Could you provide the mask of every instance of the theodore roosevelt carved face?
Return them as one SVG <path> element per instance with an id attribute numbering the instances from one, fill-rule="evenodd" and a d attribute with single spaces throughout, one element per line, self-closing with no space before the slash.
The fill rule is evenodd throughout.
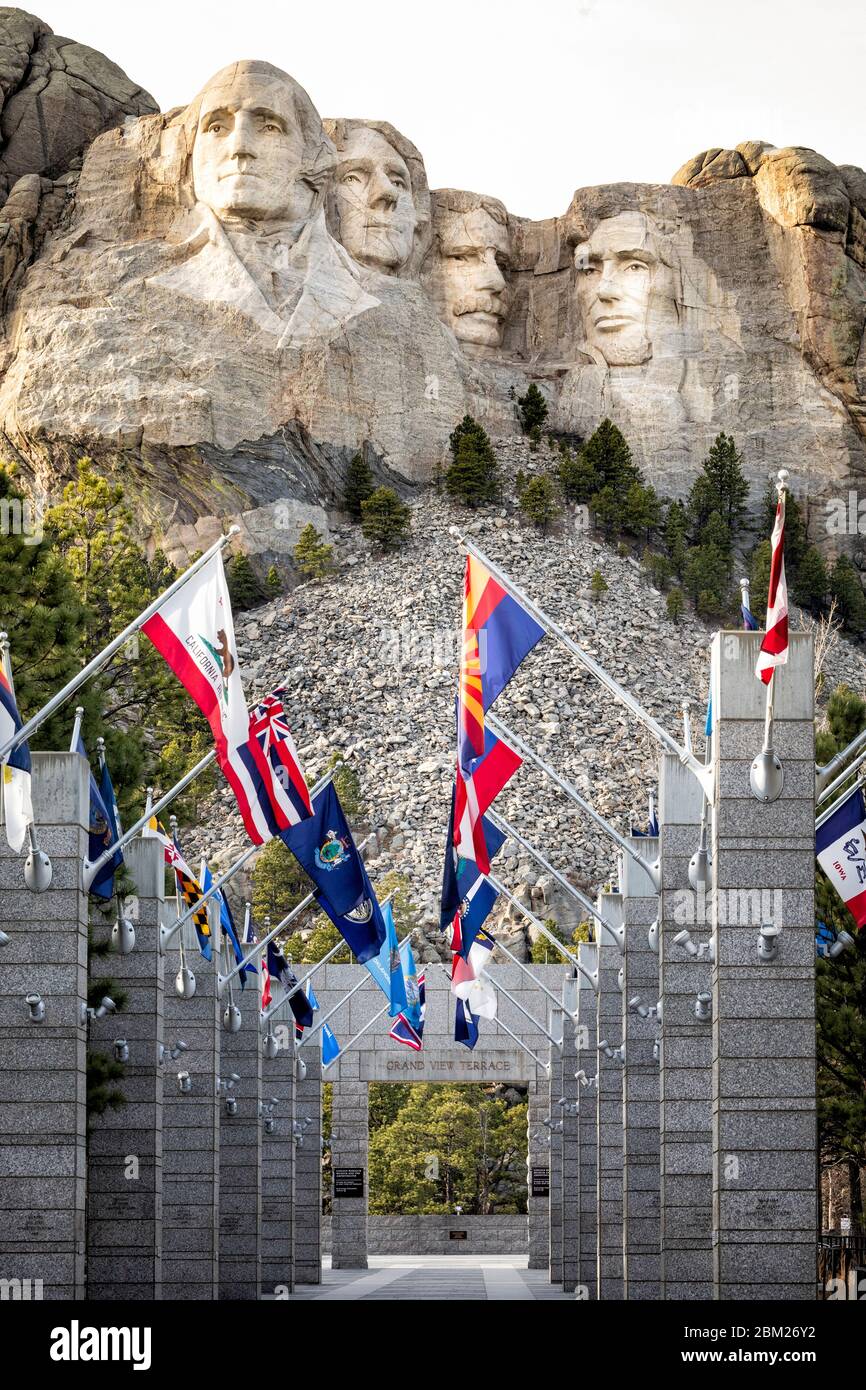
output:
<path id="1" fill-rule="evenodd" d="M 496 200 L 474 194 L 445 194 L 446 201 L 437 201 L 435 209 L 436 259 L 435 283 L 441 313 L 458 340 L 485 347 L 501 346 L 508 305 L 508 288 L 504 273 L 511 259 L 506 209 Z"/>

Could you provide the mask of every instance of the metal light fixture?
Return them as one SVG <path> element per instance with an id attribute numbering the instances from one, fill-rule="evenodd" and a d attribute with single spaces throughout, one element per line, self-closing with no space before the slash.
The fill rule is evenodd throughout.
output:
<path id="1" fill-rule="evenodd" d="M 307 1071 L 305 1060 L 296 1055 L 295 1064 L 295 1072 L 296 1080 L 300 1082 L 304 1081 L 306 1079 Z"/>
<path id="2" fill-rule="evenodd" d="M 267 1059 L 272 1060 L 278 1056 L 280 1048 L 279 1041 L 273 1031 L 269 1029 L 262 1042 L 263 1054 Z"/>
<path id="3" fill-rule="evenodd" d="M 169 1060 L 175 1060 L 188 1050 L 188 1044 L 182 1040 L 177 1040 L 170 1050 L 165 1044 L 160 1043 L 158 1050 L 158 1061 L 160 1065 L 164 1064 Z"/>
<path id="4" fill-rule="evenodd" d="M 705 992 L 697 994 L 695 1005 L 695 1017 L 698 1022 L 709 1022 L 712 1018 L 712 994 Z"/>
<path id="5" fill-rule="evenodd" d="M 89 1007 L 83 1001 L 80 1006 L 80 1018 L 82 1025 L 93 1019 L 100 1019 L 115 1012 L 117 1007 L 114 1001 L 108 996 L 104 996 L 97 1008 Z"/>
<path id="6" fill-rule="evenodd" d="M 192 1080 L 189 1071 L 182 1071 L 177 1074 L 177 1085 L 179 1093 L 184 1094 L 189 1094 L 192 1090 Z"/>
<path id="7" fill-rule="evenodd" d="M 33 993 L 25 996 L 25 1003 L 27 1004 L 30 1014 L 30 1022 L 37 1023 L 44 1021 L 45 1015 L 45 1003 L 40 994 Z"/>
<path id="8" fill-rule="evenodd" d="M 708 942 L 697 943 L 693 940 L 689 929 L 685 929 L 673 937 L 673 944 L 682 948 L 694 959 L 700 961 L 707 960 L 711 962 L 715 961 L 715 953 L 714 942 L 711 938 Z"/>
<path id="9" fill-rule="evenodd" d="M 122 955 L 128 955 L 133 951 L 136 943 L 136 935 L 134 925 L 129 918 L 119 916 L 112 929 L 111 939 L 113 947 Z"/>
<path id="10" fill-rule="evenodd" d="M 835 941 L 828 946 L 825 951 L 825 956 L 832 959 L 836 959 L 846 950 L 852 949 L 855 945 L 854 938 L 846 931 L 840 930 Z"/>
<path id="11" fill-rule="evenodd" d="M 651 951 L 658 956 L 659 948 L 658 934 L 659 928 L 658 918 L 650 926 L 648 930 L 648 943 Z"/>
<path id="12" fill-rule="evenodd" d="M 129 1049 L 127 1040 L 123 1038 L 119 1038 L 114 1040 L 114 1057 L 116 1062 L 123 1063 L 129 1061 Z"/>
<path id="13" fill-rule="evenodd" d="M 0 930 L 0 947 L 4 947 L 10 943 L 10 937 L 6 933 Z"/>
<path id="14" fill-rule="evenodd" d="M 242 1017 L 240 1009 L 234 1003 L 229 1003 L 223 1013 L 222 1026 L 224 1030 L 231 1034 L 235 1034 L 239 1032 L 242 1026 Z"/>
<path id="15" fill-rule="evenodd" d="M 615 1049 L 606 1039 L 598 1042 L 598 1051 L 603 1053 L 609 1060 L 618 1062 L 623 1066 L 625 1063 L 625 1047 L 624 1043 Z"/>
<path id="16" fill-rule="evenodd" d="M 194 973 L 185 965 L 179 969 L 175 979 L 175 987 L 176 995 L 181 998 L 188 999 L 193 998 L 196 992 L 196 981 Z"/>
<path id="17" fill-rule="evenodd" d="M 30 891 L 41 893 L 47 891 L 51 884 L 53 875 L 50 857 L 33 842 L 33 828 L 31 824 L 28 828 L 31 838 L 31 847 L 25 862 L 24 871 L 25 884 Z"/>
<path id="18" fill-rule="evenodd" d="M 759 960 L 766 962 L 774 961 L 778 957 L 781 928 L 777 925 L 770 923 L 763 923 L 759 930 L 757 949 Z"/>

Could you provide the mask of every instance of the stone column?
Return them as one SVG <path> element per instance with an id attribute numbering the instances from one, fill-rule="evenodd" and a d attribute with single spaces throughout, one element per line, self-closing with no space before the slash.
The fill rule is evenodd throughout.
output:
<path id="1" fill-rule="evenodd" d="M 661 1297 L 666 1300 L 707 1300 L 713 1298 L 712 1251 L 712 1033 L 710 1022 L 698 1022 L 695 1009 L 698 994 L 711 992 L 712 965 L 709 956 L 709 898 L 690 889 L 688 864 L 698 845 L 702 795 L 699 783 L 674 754 L 663 754 L 660 766 L 660 849 L 662 884 L 659 905 L 660 996 L 662 1003 L 660 1073 L 660 1161 Z M 683 944 L 675 945 L 673 939 L 687 929 L 701 956 L 691 956 Z"/>
<path id="2" fill-rule="evenodd" d="M 367 1251 L 368 1157 L 369 1135 L 368 1082 L 360 1080 L 360 1053 L 350 1051 L 339 1059 L 337 1074 L 333 1076 L 331 1154 L 332 1178 L 332 1203 L 331 1232 L 332 1268 L 363 1269 L 368 1268 Z M 340 1196 L 337 1169 L 359 1169 L 364 1196 Z"/>
<path id="3" fill-rule="evenodd" d="M 237 1032 L 222 1031 L 220 1050 L 220 1076 L 224 1082 L 234 1073 L 240 1078 L 230 1090 L 223 1090 L 218 1101 L 221 1109 L 220 1124 L 219 1294 L 221 1300 L 258 1300 L 261 1281 L 261 1226 L 262 1202 L 261 1181 L 262 1141 L 261 1094 L 260 993 L 255 980 L 242 991 L 234 991 L 234 1006 L 240 1010 L 241 1025 Z M 228 992 L 221 1001 L 221 1025 L 228 1005 Z M 238 1112 L 231 1114 L 227 1108 L 236 1100 Z"/>
<path id="4" fill-rule="evenodd" d="M 5 1036 L 0 1074 L 0 1275 L 24 1299 L 81 1300 L 85 1293 L 86 1075 L 86 1027 L 81 1023 L 80 1008 L 86 1002 L 88 901 L 81 887 L 81 862 L 88 848 L 89 787 L 87 762 L 77 754 L 43 753 L 32 755 L 32 795 L 40 845 L 51 856 L 53 875 L 49 891 L 34 894 L 24 884 L 25 853 L 19 856 L 9 850 L 4 827 L 0 832 L 0 926 L 10 939 L 0 950 L 0 1018 Z M 32 1022 L 25 995 L 41 995 L 45 1014 L 41 1022 Z"/>
<path id="5" fill-rule="evenodd" d="M 294 1276 L 296 1284 L 317 1284 L 321 1282 L 321 1186 L 322 1088 L 321 1051 L 318 1038 L 298 1052 L 298 1057 L 305 1062 L 306 1078 L 296 1080 L 295 1101 L 296 1117 L 303 1141 L 296 1144 L 294 1171 Z M 307 1117 L 311 1122 L 304 1127 L 304 1121 Z"/>
<path id="6" fill-rule="evenodd" d="M 87 1293 L 92 1300 L 159 1300 L 162 1295 L 163 1066 L 159 1063 L 159 1044 L 163 1038 L 163 960 L 159 953 L 158 928 L 164 908 L 164 847 L 151 838 L 133 840 L 124 850 L 125 866 L 134 883 L 134 893 L 123 906 L 137 933 L 134 951 L 125 955 L 113 949 L 109 955 L 91 958 L 90 980 L 109 976 L 126 997 L 121 1013 L 91 1022 L 90 1047 L 114 1057 L 114 1039 L 125 1038 L 129 1055 L 118 1087 L 127 1103 L 118 1110 L 110 1109 L 93 1120 L 88 1149 L 87 1231 L 88 1239 Z M 109 938 L 117 910 L 108 920 L 95 911 L 94 933 Z"/>
<path id="7" fill-rule="evenodd" d="M 205 961 L 194 946 L 187 949 L 186 960 L 196 979 L 196 993 L 192 999 L 179 998 L 174 982 L 179 968 L 179 952 L 169 948 L 165 958 L 164 1041 L 168 1050 L 179 1040 L 187 1043 L 189 1049 L 174 1061 L 167 1055 L 164 1065 L 163 1144 L 163 1299 L 216 1301 L 219 1295 L 220 1111 L 216 1091 L 219 1063 L 221 1009 L 216 990 L 214 965 Z M 178 1076 L 188 1072 L 192 1088 L 187 1094 L 179 1091 Z M 169 926 L 175 913 L 167 911 Z"/>
<path id="8" fill-rule="evenodd" d="M 561 1089 L 557 1100 L 563 1098 L 567 1104 L 555 1108 L 554 1116 L 562 1120 L 561 1142 L 562 1162 L 561 1180 L 562 1260 L 561 1280 L 564 1292 L 574 1293 L 578 1280 L 580 1234 L 579 1213 L 580 1169 L 579 1137 L 577 1108 L 579 1084 L 575 1074 L 578 1067 L 576 1029 L 575 1021 L 566 1013 L 564 1021 L 560 1071 L 561 1075 Z"/>
<path id="9" fill-rule="evenodd" d="M 762 744 L 765 687 L 753 675 L 762 634 L 722 632 L 713 637 L 712 680 L 717 771 L 713 843 L 716 892 L 712 909 L 717 951 L 713 971 L 713 1116 L 714 1294 L 719 1300 L 815 1299 L 816 1143 L 814 952 L 814 654 L 811 634 L 791 633 L 788 663 L 776 672 L 774 748 L 785 772 L 781 798 L 763 805 L 750 794 L 749 769 Z M 774 959 L 761 960 L 757 951 L 761 923 L 780 928 Z"/>
<path id="10" fill-rule="evenodd" d="M 659 996 L 658 956 L 648 938 L 648 931 L 658 914 L 657 890 L 649 874 L 625 853 L 623 867 L 623 911 L 625 931 L 625 951 L 623 956 L 622 1035 L 625 1046 L 626 1065 L 623 1071 L 623 1297 L 632 1300 L 656 1300 L 660 1297 L 659 1136 L 659 1064 L 656 1045 L 659 1027 L 655 1012 Z M 651 864 L 658 856 L 658 840 L 653 837 L 632 837 L 631 844 Z M 632 999 L 639 999 L 639 1006 L 628 1008 Z M 640 1015 L 644 1008 L 653 1010 L 646 1018 Z"/>
<path id="11" fill-rule="evenodd" d="M 623 1296 L 623 1066 L 618 1057 L 609 1058 L 599 1049 L 598 1054 L 597 1131 L 597 1295 L 600 1300 L 621 1300 Z M 621 1043 L 622 1007 L 618 978 L 622 962 L 621 951 L 609 934 L 599 927 L 599 993 L 597 1003 L 596 1042 L 606 1041 L 611 1049 L 618 1049 Z M 623 925 L 623 905 L 620 893 L 601 893 L 597 900 L 598 911 L 613 928 Z"/>
<path id="12" fill-rule="evenodd" d="M 548 1115 L 551 1121 L 550 1132 L 549 1252 L 549 1278 L 551 1283 L 561 1283 L 563 1275 L 562 1263 L 563 1141 L 563 1132 L 560 1126 L 562 1111 L 556 1102 L 562 1096 L 563 1070 L 561 1048 L 551 1044 L 548 1092 Z M 562 1028 L 562 1010 L 551 1007 L 550 1012 L 551 1022 L 550 1031 L 558 1037 Z"/>
<path id="13" fill-rule="evenodd" d="M 579 981 L 578 1012 L 576 1032 L 577 1056 L 575 1070 L 584 1070 L 586 1080 L 577 1083 L 579 1164 L 579 1255 L 577 1296 L 581 1299 L 597 1299 L 597 1082 L 596 995 L 582 974 Z M 598 950 L 594 943 L 581 943 L 578 948 L 580 962 L 591 974 L 597 969 Z"/>
<path id="14" fill-rule="evenodd" d="M 528 1087 L 527 1128 L 528 1132 L 527 1181 L 528 1201 L 529 1269 L 549 1269 L 549 1194 L 550 1160 L 549 1132 L 542 1122 L 548 1111 L 548 1082 L 546 1074 L 541 1079 Z M 545 1188 L 544 1194 L 533 1195 L 533 1186 Z"/>
<path id="15" fill-rule="evenodd" d="M 295 1096 L 294 1057 L 294 1029 L 287 1023 L 278 1021 L 273 1031 L 280 1044 L 276 1058 L 262 1057 L 262 1096 L 265 1106 L 276 1100 L 272 1113 L 274 1128 L 270 1135 L 263 1127 L 262 1154 L 261 1295 L 284 1298 L 292 1291 L 294 1279 L 292 1261 L 294 1206 L 293 1195 Z"/>

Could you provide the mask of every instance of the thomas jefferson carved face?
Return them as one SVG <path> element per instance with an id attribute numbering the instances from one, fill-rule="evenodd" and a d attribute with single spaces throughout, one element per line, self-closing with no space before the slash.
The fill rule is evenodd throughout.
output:
<path id="1" fill-rule="evenodd" d="M 640 365 L 653 354 L 648 323 L 649 309 L 659 261 L 646 217 L 640 213 L 623 213 L 599 223 L 588 241 L 577 246 L 575 252 L 577 294 L 587 344 L 611 366 Z"/>
<path id="2" fill-rule="evenodd" d="M 417 219 L 409 169 L 398 151 L 375 129 L 359 126 L 349 133 L 345 147 L 339 153 L 333 188 L 333 205 L 339 240 L 356 261 L 386 274 L 395 274 L 406 265 L 412 253 Z"/>
<path id="3" fill-rule="evenodd" d="M 447 322 L 460 341 L 496 348 L 501 344 L 508 302 L 507 287 L 503 272 L 509 261 L 510 249 L 506 220 L 499 221 L 481 205 L 465 213 L 448 211 L 442 215 L 437 226 L 442 291 Z"/>
<path id="4" fill-rule="evenodd" d="M 314 189 L 298 179 L 306 150 L 291 88 L 276 77 L 238 65 L 217 75 L 201 94 L 192 158 L 194 190 L 197 200 L 211 208 L 219 220 L 296 221 L 309 215 L 315 203 Z"/>

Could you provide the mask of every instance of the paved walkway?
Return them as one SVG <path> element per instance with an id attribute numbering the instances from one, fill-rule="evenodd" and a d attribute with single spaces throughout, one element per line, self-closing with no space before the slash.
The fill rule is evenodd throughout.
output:
<path id="1" fill-rule="evenodd" d="M 292 1298 L 304 1300 L 376 1300 L 443 1301 L 451 1299 L 487 1301 L 511 1300 L 534 1301 L 573 1301 L 573 1295 L 564 1295 L 560 1285 L 550 1285 L 546 1271 L 528 1270 L 526 1256 L 371 1256 L 367 1271 L 332 1270 L 328 1259 L 324 1264 L 321 1285 L 298 1285 Z"/>

